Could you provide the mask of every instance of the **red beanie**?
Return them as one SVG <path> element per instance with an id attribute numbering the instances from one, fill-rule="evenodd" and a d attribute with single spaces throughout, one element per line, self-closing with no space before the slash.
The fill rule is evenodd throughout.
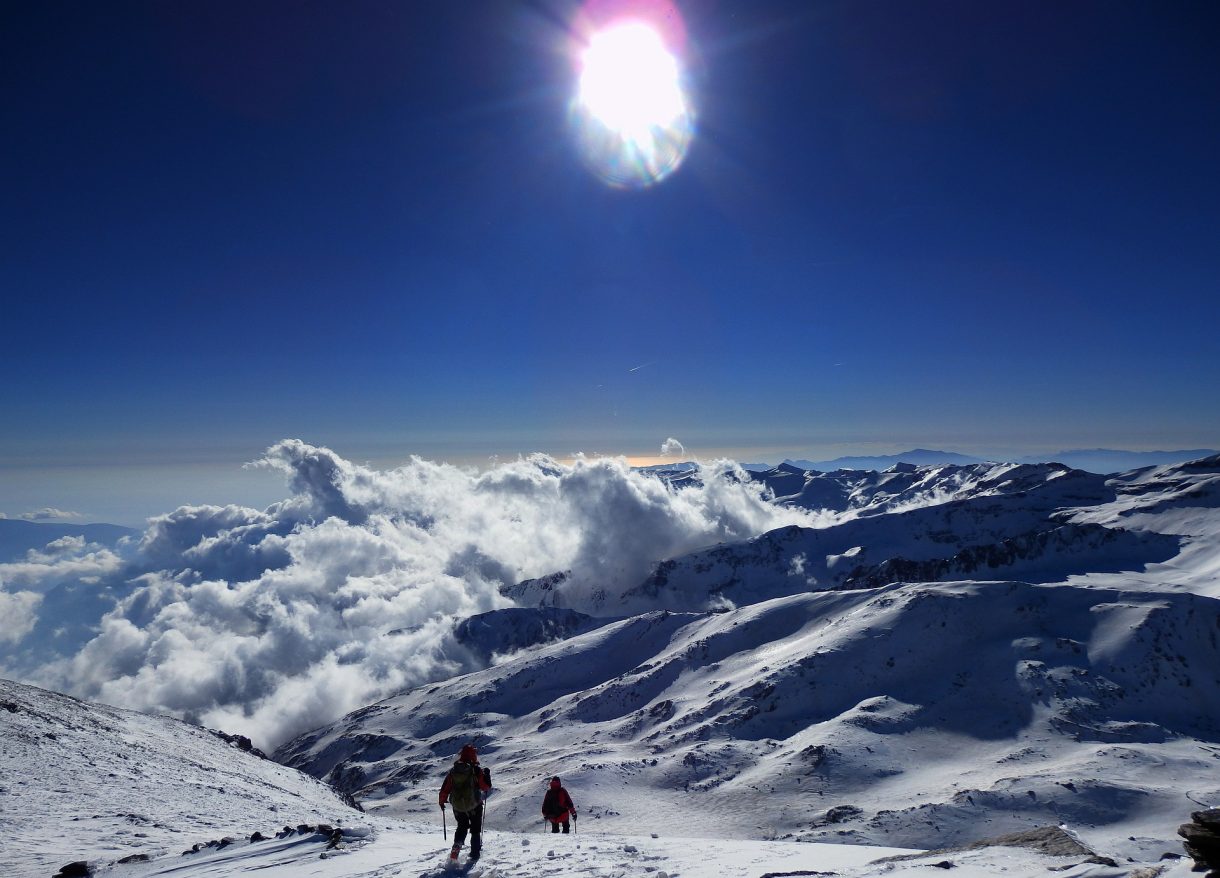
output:
<path id="1" fill-rule="evenodd" d="M 475 746 L 468 744 L 463 746 L 460 752 L 459 761 L 472 763 L 477 762 L 477 752 Z"/>

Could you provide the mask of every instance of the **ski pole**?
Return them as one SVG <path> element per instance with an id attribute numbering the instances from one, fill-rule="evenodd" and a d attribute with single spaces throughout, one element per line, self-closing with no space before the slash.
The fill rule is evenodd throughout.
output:
<path id="1" fill-rule="evenodd" d="M 447 823 L 445 814 L 444 805 L 441 805 L 443 827 L 444 839 L 447 840 Z"/>

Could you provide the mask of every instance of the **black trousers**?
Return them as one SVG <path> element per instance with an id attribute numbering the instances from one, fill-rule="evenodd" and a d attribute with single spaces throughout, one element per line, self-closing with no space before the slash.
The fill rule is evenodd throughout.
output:
<path id="1" fill-rule="evenodd" d="M 551 821 L 551 833 L 560 833 L 560 827 L 562 824 L 562 833 L 569 833 L 570 829 L 570 822 L 566 818 L 561 821 Z"/>
<path id="2" fill-rule="evenodd" d="M 468 812 L 454 812 L 457 824 L 454 834 L 453 848 L 460 849 L 464 843 L 469 831 L 471 842 L 471 855 L 478 854 L 481 850 L 481 835 L 483 812 L 483 807 L 481 803 L 475 810 Z"/>

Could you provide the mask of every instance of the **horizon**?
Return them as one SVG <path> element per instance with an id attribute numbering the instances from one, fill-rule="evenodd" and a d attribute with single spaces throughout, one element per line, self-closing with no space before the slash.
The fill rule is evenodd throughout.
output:
<path id="1" fill-rule="evenodd" d="M 1218 14 L 1209 7 L 1032 6 L 1026 3 L 809 4 L 795 0 L 690 4 L 659 0 L 550 0 L 530 6 L 491 0 L 474 15 L 454 7 L 385 6 L 371 1 L 303 9 L 284 3 L 22 5 L 0 35 L 7 76 L 0 128 L 13 171 L 0 220 L 5 316 L 0 325 L 0 495 L 9 514 L 129 493 L 133 508 L 179 496 L 240 503 L 257 492 L 239 466 L 284 437 L 296 437 L 387 467 L 417 455 L 470 467 L 534 452 L 653 459 L 670 436 L 697 455 L 755 462 L 944 447 L 988 455 L 1040 454 L 1075 448 L 1176 449 L 1220 446 L 1220 408 L 1205 403 L 1220 383 L 1220 264 L 1210 230 L 1220 227 L 1220 121 L 1213 112 L 1220 64 L 1206 36 Z M 595 96 L 584 78 L 601 27 L 630 18 L 652 26 L 666 58 L 650 69 L 676 71 L 659 106 L 634 76 L 640 66 L 599 54 Z M 637 151 L 605 164 L 614 142 Z"/>
<path id="2" fill-rule="evenodd" d="M 185 461 L 173 459 L 159 461 L 13 467 L 0 465 L 1 519 L 57 524 L 114 524 L 142 530 L 153 517 L 166 515 L 183 506 L 223 506 L 231 504 L 262 509 L 293 494 L 282 473 L 259 465 L 262 449 L 254 455 L 223 460 Z M 633 469 L 692 463 L 710 464 L 728 460 L 744 465 L 778 465 L 786 461 L 825 463 L 848 458 L 882 458 L 922 451 L 968 456 L 995 463 L 1043 460 L 1050 462 L 1059 456 L 1095 453 L 1179 455 L 1183 452 L 1215 452 L 1217 448 L 1060 448 L 1052 450 L 992 452 L 970 449 L 874 443 L 851 446 L 824 446 L 825 453 L 768 451 L 758 454 L 734 453 L 734 449 L 716 449 L 706 452 L 682 446 L 682 454 L 628 455 L 624 454 L 521 452 L 515 454 L 455 457 L 415 455 L 363 457 L 325 446 L 344 459 L 383 473 L 407 466 L 414 459 L 480 473 L 541 454 L 568 468 L 577 460 L 623 460 Z"/>

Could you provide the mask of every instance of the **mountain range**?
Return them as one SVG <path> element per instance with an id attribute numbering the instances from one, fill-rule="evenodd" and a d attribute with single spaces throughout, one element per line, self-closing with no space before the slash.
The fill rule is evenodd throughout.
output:
<path id="1" fill-rule="evenodd" d="M 1060 463 L 1070 467 L 1100 474 L 1117 473 L 1143 467 L 1182 463 L 1215 455 L 1220 452 L 1214 449 L 1195 449 L 1171 451 L 1131 451 L 1100 448 L 1069 450 L 1047 455 L 1030 455 L 1018 457 L 1008 462 L 1023 463 Z M 927 466 L 950 464 L 965 465 L 987 462 L 985 458 L 948 451 L 915 449 L 890 455 L 868 456 L 848 456 L 822 461 L 812 461 L 800 459 L 785 459 L 784 463 L 806 470 L 830 472 L 842 469 L 873 470 L 884 470 L 897 463 L 903 463 Z M 766 465 L 749 465 L 751 469 L 762 468 Z"/>
<path id="2" fill-rule="evenodd" d="M 677 493 L 718 478 L 757 490 L 773 507 L 805 511 L 803 522 L 661 558 L 644 577 L 623 583 L 598 576 L 599 567 L 566 568 L 501 586 L 501 607 L 452 620 L 452 640 L 472 671 L 415 686 L 285 742 L 266 760 L 241 736 L 87 702 L 0 680 L 0 866 L 15 876 L 47 875 L 70 859 L 90 862 L 93 874 L 198 878 L 251 871 L 274 876 L 445 876 L 436 789 L 461 745 L 474 742 L 495 780 L 487 805 L 488 855 L 469 875 L 711 876 L 915 876 L 936 865 L 969 877 L 995 874 L 1182 878 L 1190 872 L 1174 830 L 1194 812 L 1220 801 L 1220 455 L 1106 476 L 1057 463 L 894 463 L 883 470 L 816 470 L 787 463 L 758 472 L 657 469 L 650 474 Z M 549 777 L 559 775 L 580 812 L 579 837 L 540 840 L 538 805 Z M 388 625 L 382 639 L 416 636 Z"/>
<path id="3" fill-rule="evenodd" d="M 479 617 L 480 640 L 502 645 L 492 666 L 382 701 L 280 747 L 275 757 L 349 791 L 380 813 L 420 817 L 433 808 L 431 783 L 462 741 L 473 740 L 498 771 L 497 819 L 512 830 L 529 831 L 543 780 L 554 773 L 582 792 L 584 810 L 610 832 L 650 825 L 681 826 L 686 833 L 929 847 L 1061 823 L 1110 856 L 1152 861 L 1174 846 L 1173 829 L 1193 806 L 1220 802 L 1220 584 L 1215 540 L 1220 536 L 1220 457 L 1108 478 L 1051 464 L 897 465 L 886 472 L 804 472 L 788 465 L 755 475 L 783 502 L 825 510 L 824 528 L 787 528 L 664 561 L 639 585 L 616 593 L 560 572 L 505 589 L 519 607 Z"/>

